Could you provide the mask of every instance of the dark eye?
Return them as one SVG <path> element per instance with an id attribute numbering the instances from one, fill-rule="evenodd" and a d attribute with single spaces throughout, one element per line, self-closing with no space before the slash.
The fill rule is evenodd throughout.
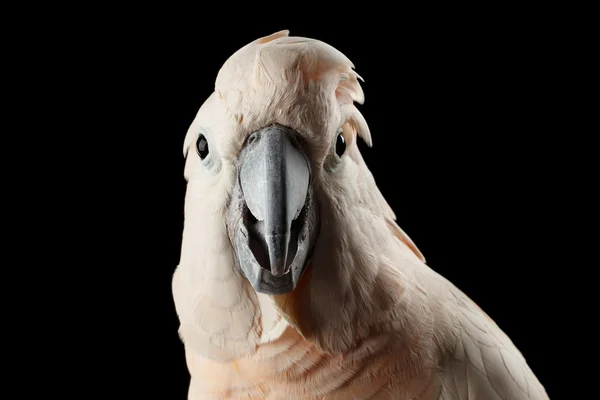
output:
<path id="1" fill-rule="evenodd" d="M 336 140 L 335 150 L 337 155 L 341 158 L 346 149 L 346 145 L 345 140 L 343 133 L 339 133 Z"/>
<path id="2" fill-rule="evenodd" d="M 203 134 L 200 134 L 196 142 L 196 149 L 201 159 L 203 160 L 208 156 L 209 152 L 208 142 Z"/>

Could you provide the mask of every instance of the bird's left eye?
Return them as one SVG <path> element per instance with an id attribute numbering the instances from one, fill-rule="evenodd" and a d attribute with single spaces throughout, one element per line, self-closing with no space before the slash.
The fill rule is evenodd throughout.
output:
<path id="1" fill-rule="evenodd" d="M 201 159 L 203 160 L 208 156 L 209 152 L 209 148 L 208 143 L 206 137 L 202 134 L 201 133 L 198 137 L 196 144 L 196 149 Z"/>
<path id="2" fill-rule="evenodd" d="M 340 132 L 337 137 L 335 147 L 336 154 L 340 157 L 343 155 L 346 149 L 346 144 L 343 132 Z"/>

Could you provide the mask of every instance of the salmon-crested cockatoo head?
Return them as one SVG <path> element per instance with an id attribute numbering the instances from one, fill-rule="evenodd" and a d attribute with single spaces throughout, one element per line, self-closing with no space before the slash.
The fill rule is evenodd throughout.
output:
<path id="1" fill-rule="evenodd" d="M 348 348 L 361 328 L 361 313 L 370 313 L 378 300 L 387 301 L 386 293 L 398 290 L 386 286 L 386 277 L 380 271 L 382 250 L 387 244 L 390 231 L 410 249 L 406 257 L 423 258 L 418 250 L 394 222 L 395 216 L 377 188 L 357 146 L 359 138 L 372 145 L 368 125 L 354 103 L 363 103 L 364 95 L 353 65 L 347 57 L 333 47 L 318 40 L 289 36 L 287 30 L 254 41 L 237 51 L 225 62 L 217 76 L 214 91 L 203 104 L 188 131 L 184 142 L 185 176 L 188 183 L 181 260 L 173 284 L 183 339 L 199 352 L 213 358 L 227 358 L 252 352 L 271 327 L 265 311 L 270 301 L 284 318 L 307 338 L 313 338 L 321 347 L 331 350 Z"/>

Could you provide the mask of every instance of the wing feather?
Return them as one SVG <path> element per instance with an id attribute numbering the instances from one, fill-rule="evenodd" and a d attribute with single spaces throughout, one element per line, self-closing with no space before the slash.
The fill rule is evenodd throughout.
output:
<path id="1" fill-rule="evenodd" d="M 439 399 L 453 400 L 548 400 L 549 398 L 544 388 L 533 373 L 522 354 L 508 337 L 494 322 L 465 295 L 457 290 L 453 290 L 453 300 L 457 307 L 456 321 L 459 326 L 459 331 L 454 350 L 443 369 L 442 376 L 442 391 Z"/>

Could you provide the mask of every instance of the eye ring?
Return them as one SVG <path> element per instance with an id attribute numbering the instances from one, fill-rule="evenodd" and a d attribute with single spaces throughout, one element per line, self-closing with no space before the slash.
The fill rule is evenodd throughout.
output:
<path id="1" fill-rule="evenodd" d="M 338 157 L 342 157 L 346 150 L 346 143 L 345 138 L 342 130 L 337 136 L 335 146 L 335 151 Z"/>
<path id="2" fill-rule="evenodd" d="M 198 154 L 201 159 L 202 160 L 203 160 L 207 157 L 209 153 L 209 149 L 208 142 L 206 138 L 203 134 L 200 134 L 197 139 L 196 142 L 196 149 Z"/>

